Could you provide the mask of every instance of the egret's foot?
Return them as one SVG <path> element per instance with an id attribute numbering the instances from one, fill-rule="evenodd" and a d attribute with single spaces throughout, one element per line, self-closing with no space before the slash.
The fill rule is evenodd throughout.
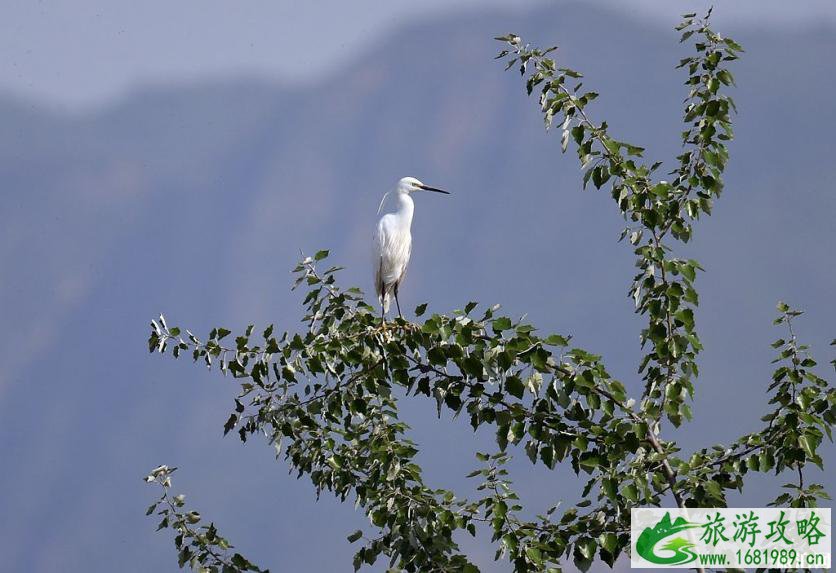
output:
<path id="1" fill-rule="evenodd" d="M 398 326 L 403 329 L 407 331 L 421 330 L 419 325 L 408 320 L 402 316 L 399 316 Z"/>
<path id="2" fill-rule="evenodd" d="M 405 330 L 414 330 L 418 327 L 417 326 L 416 324 L 402 317 L 401 316 L 401 321 L 399 325 L 400 326 Z"/>

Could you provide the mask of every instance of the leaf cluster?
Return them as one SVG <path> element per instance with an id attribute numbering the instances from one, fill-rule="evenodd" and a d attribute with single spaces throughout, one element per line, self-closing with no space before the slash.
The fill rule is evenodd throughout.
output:
<path id="1" fill-rule="evenodd" d="M 737 59 L 742 49 L 734 40 L 720 36 L 709 27 L 710 10 L 704 19 L 687 13 L 676 29 L 682 32 L 681 42 L 692 42 L 696 54 L 681 60 L 678 67 L 688 69 L 683 118 L 686 128 L 682 133 L 683 150 L 669 180 L 655 178 L 662 161 L 647 164 L 643 160 L 644 148 L 613 137 L 606 122 L 594 122 L 587 109 L 598 97 L 598 92 L 584 90 L 581 73 L 560 65 L 551 56 L 558 48 L 540 49 L 526 44 L 514 33 L 496 39 L 507 45 L 496 58 L 507 60 L 506 70 L 517 65 L 530 95 L 538 88 L 540 105 L 547 129 L 556 124 L 560 126 L 563 152 L 573 143 L 583 171 L 584 188 L 591 181 L 595 188 L 608 187 L 628 225 L 621 234 L 633 245 L 638 270 L 629 289 L 637 310 L 649 320 L 640 340 L 648 349 L 639 366 L 647 386 L 641 411 L 656 420 L 663 416 L 676 426 L 692 416 L 687 400 L 694 393 L 693 379 L 699 374 L 696 357 L 702 348 L 695 326 L 695 310 L 700 301 L 694 283 L 697 271 L 703 270 L 698 261 L 673 257 L 666 238 L 687 242 L 692 237 L 692 222 L 712 209 L 712 202 L 722 192 L 722 174 L 729 156 L 726 144 L 733 136 L 730 114 L 735 108 L 733 99 L 719 89 L 735 82 L 727 64 Z"/>
<path id="2" fill-rule="evenodd" d="M 200 573 L 234 573 L 251 571 L 257 573 L 269 573 L 268 569 L 262 569 L 252 563 L 239 553 L 232 551 L 233 547 L 228 540 L 221 536 L 213 523 L 201 524 L 202 520 L 201 515 L 196 511 L 185 510 L 185 495 L 171 495 L 170 490 L 172 486 L 171 476 L 177 468 L 161 465 L 154 469 L 145 478 L 146 482 L 159 485 L 162 491 L 160 498 L 148 507 L 146 515 L 156 514 L 162 518 L 156 530 L 171 529 L 176 533 L 174 541 L 178 554 L 178 564 L 181 569 L 187 564 L 194 570 Z"/>
<path id="3" fill-rule="evenodd" d="M 508 557 L 516 571 L 544 571 L 571 557 L 579 568 L 587 568 L 596 557 L 610 564 L 629 546 L 629 511 L 633 506 L 659 505 L 672 492 L 687 506 L 724 506 L 727 489 L 742 489 L 746 472 L 802 467 L 809 461 L 820 464 L 821 428 L 830 436 L 835 392 L 807 368 L 814 365 L 809 357 L 788 355 L 799 371 L 781 365 L 771 388 L 778 409 L 764 418 L 771 423 L 767 430 L 745 436 L 729 448 L 718 446 L 682 460 L 675 444 L 661 440 L 627 396 L 623 384 L 609 374 L 599 356 L 570 345 L 571 337 L 557 334 L 540 336 L 532 325 L 499 314 L 496 306 L 477 313 L 474 302 L 452 315 L 433 314 L 414 324 L 400 320 L 385 327 L 356 289 L 342 290 L 336 282 L 337 267 L 320 273 L 310 257 L 297 266 L 298 284 L 306 284 L 304 333 L 277 335 L 272 325 L 255 337 L 252 325 L 229 346 L 223 344 L 230 331 L 216 327 L 205 342 L 187 330 L 168 326 L 163 316 L 153 322 L 148 348 L 161 354 L 171 348 L 190 352 L 193 360 L 209 364 L 238 381 L 241 387 L 223 432 L 235 430 L 243 442 L 255 434 L 266 436 L 299 477 L 308 477 L 319 495 L 327 490 L 342 500 L 352 499 L 367 515 L 375 534 L 354 533 L 349 540 L 365 542 L 355 556 L 355 567 L 374 563 L 383 554 L 392 566 L 407 571 L 476 571 L 455 543 L 456 530 L 475 535 L 479 526 L 487 523 L 498 546 L 497 558 Z M 451 491 L 428 486 L 415 459 L 420 449 L 407 436 L 408 426 L 399 420 L 398 401 L 408 397 L 431 399 L 439 412 L 464 417 L 475 430 L 485 425 L 493 427 L 498 454 L 477 456 L 487 465 L 471 474 L 485 479 L 481 488 L 491 494 L 475 500 L 460 499 Z M 521 508 L 503 467 L 513 447 L 524 451 L 531 462 L 556 470 L 561 463 L 586 480 L 580 503 L 558 514 L 552 509 L 532 522 L 519 516 Z M 807 486 L 797 497 L 820 496 L 821 486 Z M 787 348 L 807 352 L 793 340 Z M 415 314 L 425 315 L 425 304 Z"/>

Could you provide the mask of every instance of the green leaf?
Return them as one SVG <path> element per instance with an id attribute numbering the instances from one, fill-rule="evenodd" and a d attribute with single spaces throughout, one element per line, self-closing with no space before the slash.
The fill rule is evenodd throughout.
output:
<path id="1" fill-rule="evenodd" d="M 615 479 L 605 478 L 602 481 L 601 488 L 605 495 L 610 499 L 614 501 L 617 499 L 617 483 Z"/>
<path id="2" fill-rule="evenodd" d="M 224 426 L 224 435 L 228 434 L 236 425 L 238 421 L 238 416 L 234 413 L 229 416 L 229 417 Z"/>
<path id="3" fill-rule="evenodd" d="M 604 548 L 608 553 L 614 554 L 618 544 L 617 535 L 608 532 L 603 534 L 599 538 L 599 542 L 600 546 Z"/>
<path id="4" fill-rule="evenodd" d="M 541 552 L 538 548 L 530 546 L 526 548 L 525 552 L 530 561 L 534 562 L 534 563 L 538 564 L 542 562 L 542 556 Z"/>
<path id="5" fill-rule="evenodd" d="M 521 400 L 524 394 L 525 386 L 521 379 L 515 376 L 509 376 L 505 382 L 505 388 L 508 393 L 514 396 Z"/>
<path id="6" fill-rule="evenodd" d="M 558 346 L 563 347 L 567 346 L 569 342 L 568 338 L 560 335 L 552 334 L 545 339 L 544 343 L 551 346 Z"/>

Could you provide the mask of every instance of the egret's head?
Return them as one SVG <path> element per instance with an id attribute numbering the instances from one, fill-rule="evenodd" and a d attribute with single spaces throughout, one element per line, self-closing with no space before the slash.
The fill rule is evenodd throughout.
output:
<path id="1" fill-rule="evenodd" d="M 417 191 L 429 191 L 446 194 L 450 192 L 425 185 L 420 181 L 413 177 L 405 177 L 400 179 L 394 190 L 389 192 L 385 193 L 381 201 L 377 212 L 380 213 L 388 195 L 392 192 L 397 194 L 408 195 Z"/>
<path id="2" fill-rule="evenodd" d="M 436 188 L 425 185 L 420 181 L 413 177 L 405 177 L 400 179 L 396 188 L 396 192 L 408 194 L 418 191 L 430 191 L 440 193 L 449 194 L 449 192 Z"/>

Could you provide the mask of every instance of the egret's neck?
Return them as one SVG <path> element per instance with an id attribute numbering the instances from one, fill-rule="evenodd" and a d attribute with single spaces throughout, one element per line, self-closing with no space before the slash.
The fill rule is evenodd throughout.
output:
<path id="1" fill-rule="evenodd" d="M 414 209 L 414 205 L 413 201 L 409 195 L 405 193 L 397 193 L 396 196 L 397 204 L 397 208 L 395 212 L 396 216 L 408 227 L 411 225 Z"/>

